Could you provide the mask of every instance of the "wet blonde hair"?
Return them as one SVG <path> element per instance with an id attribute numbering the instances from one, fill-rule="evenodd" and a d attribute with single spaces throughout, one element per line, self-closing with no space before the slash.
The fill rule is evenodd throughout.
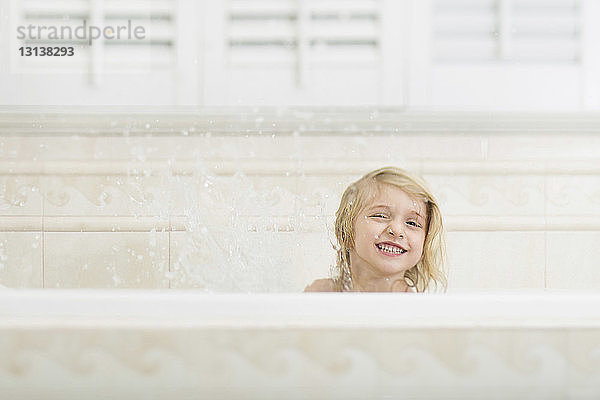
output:
<path id="1" fill-rule="evenodd" d="M 443 268 L 445 257 L 445 234 L 439 205 L 424 181 L 399 168 L 393 167 L 385 167 L 368 173 L 348 187 L 343 194 L 336 214 L 335 227 L 335 234 L 338 242 L 337 255 L 337 262 L 333 272 L 333 279 L 337 291 L 344 291 L 352 289 L 352 276 L 350 266 L 350 250 L 354 248 L 354 226 L 358 216 L 372 199 L 380 184 L 388 184 L 399 188 L 415 199 L 421 200 L 425 203 L 427 213 L 423 254 L 419 262 L 405 273 L 405 278 L 419 293 L 429 289 L 432 281 L 436 288 L 446 288 L 446 278 Z"/>

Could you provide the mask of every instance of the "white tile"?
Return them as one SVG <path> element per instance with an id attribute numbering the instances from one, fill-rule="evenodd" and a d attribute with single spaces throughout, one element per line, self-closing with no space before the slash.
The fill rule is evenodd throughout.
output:
<path id="1" fill-rule="evenodd" d="M 41 232 L 0 232 L 0 285 L 8 287 L 23 288 L 39 288 L 43 286 L 42 281 L 42 236 Z"/>
<path id="2" fill-rule="evenodd" d="M 317 159 L 338 159 L 369 160 L 381 162 L 381 166 L 395 163 L 419 160 L 478 160 L 482 158 L 480 137 L 471 136 L 431 135 L 425 133 L 418 135 L 352 135 L 304 137 L 299 141 L 302 159 L 312 160 Z"/>
<path id="3" fill-rule="evenodd" d="M 583 232 L 556 231 L 547 233 L 547 287 L 553 289 L 586 290 L 600 290 L 600 248 L 598 244 L 600 240 L 600 232 L 591 231 Z"/>
<path id="4" fill-rule="evenodd" d="M 34 175 L 30 176 L 20 175 L 0 175 L 0 215 L 42 215 L 42 196 L 40 192 L 40 178 Z"/>
<path id="5" fill-rule="evenodd" d="M 172 194 L 169 189 L 171 184 L 169 180 L 158 177 L 128 176 L 120 176 L 81 175 L 77 176 L 53 176 L 43 177 L 41 190 L 44 197 L 44 211 L 46 215 L 124 215 L 143 216 L 163 215 L 169 214 Z"/>
<path id="6" fill-rule="evenodd" d="M 259 136 L 240 137 L 234 140 L 223 138 L 219 138 L 215 143 L 219 152 L 215 154 L 232 158 L 231 155 L 247 159 L 272 160 L 291 160 L 298 159 L 300 155 L 301 143 L 297 139 L 292 136 L 286 135 L 271 135 L 268 134 Z M 232 154 L 230 148 L 232 143 L 237 152 Z"/>
<path id="7" fill-rule="evenodd" d="M 297 211 L 299 215 L 318 215 L 323 216 L 330 215 L 334 215 L 338 208 L 343 193 L 350 184 L 360 178 L 360 176 L 350 175 L 327 175 L 311 176 L 307 175 L 299 178 L 298 185 L 298 191 L 299 195 Z"/>
<path id="8" fill-rule="evenodd" d="M 38 160 L 43 152 L 44 146 L 44 139 L 35 136 L 23 137 L 13 136 L 15 137 L 2 137 L 0 144 L 0 160 L 5 161 L 31 161 Z"/>
<path id="9" fill-rule="evenodd" d="M 171 287 L 181 289 L 194 288 L 212 292 L 280 292 L 299 291 L 300 284 L 295 269 L 297 264 L 295 256 L 296 252 L 295 234 L 287 232 L 249 232 L 242 229 L 209 226 L 194 232 L 171 232 Z"/>
<path id="10" fill-rule="evenodd" d="M 425 177 L 429 183 L 434 194 L 437 198 L 445 215 L 487 216 L 544 215 L 544 178 L 540 176 L 529 176 L 525 175 L 513 176 L 454 176 L 432 175 Z"/>
<path id="11" fill-rule="evenodd" d="M 565 175 L 563 176 L 549 176 L 547 179 L 547 190 L 546 209 L 548 215 L 556 215 L 560 216 L 571 215 L 575 216 L 580 215 L 589 215 L 600 216 L 600 177 L 595 175 Z"/>
<path id="12" fill-rule="evenodd" d="M 35 150 L 36 152 L 35 156 L 37 160 L 44 161 L 54 160 L 67 161 L 85 161 L 94 159 L 94 144 L 97 138 L 74 135 L 68 136 L 42 137 L 35 138 L 27 144 L 28 149 L 27 153 L 31 154 Z"/>
<path id="13" fill-rule="evenodd" d="M 584 159 L 597 160 L 600 147 L 600 138 L 592 135 L 583 134 L 579 135 L 575 134 L 564 135 L 548 134 L 525 134 L 489 135 L 489 159 L 500 160 L 538 160 L 542 161 L 549 160 L 553 161 L 562 160 L 579 160 Z"/>
<path id="14" fill-rule="evenodd" d="M 297 199 L 297 176 L 291 175 L 286 177 L 274 176 L 249 175 L 241 178 L 234 177 L 231 184 L 235 187 L 235 201 L 234 206 L 237 212 L 243 215 L 282 216 L 292 215 L 295 211 Z"/>
<path id="15" fill-rule="evenodd" d="M 505 290 L 528 289 L 540 289 L 544 287 L 545 249 L 545 240 L 543 232 L 452 232 L 448 234 L 448 261 L 449 289 L 500 289 Z"/>
<path id="16" fill-rule="evenodd" d="M 44 246 L 44 259 L 45 287 L 52 288 L 163 288 L 168 287 L 168 268 L 169 252 L 168 233 L 154 232 L 147 233 L 143 232 L 107 233 L 88 232 L 86 233 L 45 233 Z"/>

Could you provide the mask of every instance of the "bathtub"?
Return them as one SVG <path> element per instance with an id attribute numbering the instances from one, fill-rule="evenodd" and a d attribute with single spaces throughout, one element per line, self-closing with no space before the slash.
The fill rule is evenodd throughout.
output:
<path id="1" fill-rule="evenodd" d="M 0 289 L 0 399 L 144 398 L 369 399 L 489 398 L 600 399 L 599 326 L 600 242 L 600 117 L 595 114 L 515 114 L 410 112 L 394 109 L 297 109 L 281 110 L 4 107 L 0 107 L 0 284 L 13 289 Z M 448 233 L 449 292 L 445 295 L 300 294 L 313 279 L 327 276 L 336 256 L 331 246 L 333 216 L 345 187 L 367 171 L 384 165 L 397 165 L 425 176 L 441 203 Z"/>
<path id="2" fill-rule="evenodd" d="M 0 399 L 82 399 L 130 398 L 153 399 L 388 399 L 487 398 L 510 399 L 596 399 L 600 397 L 600 293 L 528 292 L 468 292 L 443 295 L 351 294 L 204 294 L 189 291 L 103 290 L 4 290 L 0 291 Z"/>

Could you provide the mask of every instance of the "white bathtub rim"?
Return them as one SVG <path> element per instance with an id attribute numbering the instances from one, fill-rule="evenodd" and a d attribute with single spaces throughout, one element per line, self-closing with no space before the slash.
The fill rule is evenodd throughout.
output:
<path id="1" fill-rule="evenodd" d="M 502 292 L 490 293 L 472 292 L 441 294 L 389 294 L 377 293 L 363 294 L 314 293 L 250 294 L 245 293 L 219 294 L 198 293 L 187 291 L 128 290 L 96 290 L 82 289 L 60 290 L 36 289 L 16 290 L 0 290 L 0 329 L 189 329 L 328 329 L 347 328 L 376 329 L 380 328 L 417 329 L 445 328 L 450 329 L 512 328 L 549 329 L 574 328 L 600 328 L 600 293 L 544 292 Z"/>

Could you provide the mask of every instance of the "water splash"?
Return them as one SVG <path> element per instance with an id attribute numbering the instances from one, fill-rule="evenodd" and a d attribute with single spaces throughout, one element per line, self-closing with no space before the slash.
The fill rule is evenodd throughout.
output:
<path id="1" fill-rule="evenodd" d="M 183 271 L 183 285 L 202 288 L 208 291 L 239 291 L 246 292 L 279 291 L 289 290 L 291 280 L 289 266 L 293 264 L 293 252 L 289 248 L 294 241 L 294 230 L 289 225 L 289 221 L 282 222 L 272 215 L 273 206 L 279 202 L 283 196 L 290 195 L 279 188 L 268 190 L 257 190 L 249 179 L 241 172 L 237 172 L 231 176 L 219 176 L 212 172 L 203 162 L 199 161 L 196 166 L 194 174 L 195 184 L 187 186 L 185 197 L 187 219 L 185 223 L 187 234 L 175 264 L 175 271 Z M 284 239 L 280 230 L 291 230 L 290 235 Z"/>

